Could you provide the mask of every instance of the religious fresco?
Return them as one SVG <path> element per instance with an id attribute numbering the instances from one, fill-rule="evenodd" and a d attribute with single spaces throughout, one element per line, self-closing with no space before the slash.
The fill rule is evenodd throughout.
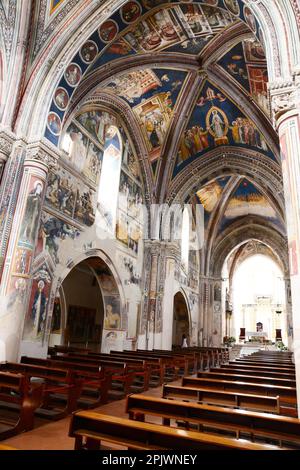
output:
<path id="1" fill-rule="evenodd" d="M 208 182 L 203 182 L 202 187 L 196 191 L 196 193 L 191 197 L 190 202 L 194 207 L 198 204 L 202 204 L 204 211 L 204 224 L 206 229 L 211 216 L 213 212 L 221 198 L 223 191 L 230 179 L 230 176 L 226 177 L 222 177 L 212 181 Z"/>
<path id="2" fill-rule="evenodd" d="M 61 323 L 62 321 L 61 302 L 59 297 L 54 298 L 54 304 L 53 309 L 51 327 L 51 333 L 61 333 L 62 325 Z"/>
<path id="3" fill-rule="evenodd" d="M 258 41 L 246 40 L 233 47 L 230 51 L 226 53 L 218 63 L 239 83 L 243 86 L 246 91 L 247 91 L 266 114 L 270 116 L 270 105 L 268 97 L 268 87 L 267 89 L 268 79 L 267 64 L 263 47 Z"/>
<path id="4" fill-rule="evenodd" d="M 200 93 L 195 107 L 193 111 L 186 129 L 181 138 L 177 161 L 177 167 L 175 171 L 177 172 L 196 157 L 210 150 L 219 146 L 234 145 L 255 149 L 261 151 L 274 159 L 263 136 L 250 119 L 248 119 L 236 105 L 224 94 L 211 83 L 206 81 Z"/>
<path id="5" fill-rule="evenodd" d="M 133 178 L 122 170 L 120 178 L 117 224 L 117 239 L 123 243 L 126 247 L 136 255 L 138 254 L 139 241 L 141 240 L 143 232 L 143 214 L 141 205 L 143 201 L 142 194 L 142 188 L 135 182 Z"/>
<path id="6" fill-rule="evenodd" d="M 104 296 L 105 308 L 104 325 L 104 329 L 120 329 L 121 327 L 121 321 L 120 304 L 120 300 L 119 296 Z"/>
<path id="7" fill-rule="evenodd" d="M 46 331 L 47 314 L 51 288 L 52 278 L 46 266 L 42 266 L 33 276 L 32 286 L 28 309 L 24 324 L 23 339 L 26 340 L 42 342 Z"/>
<path id="8" fill-rule="evenodd" d="M 143 70 L 130 72 L 117 77 L 106 86 L 103 90 L 111 92 L 125 99 L 131 105 L 134 112 L 137 117 L 148 148 L 151 161 L 157 159 L 160 154 L 161 148 L 167 133 L 173 110 L 187 74 L 183 71 L 179 71 L 164 69 L 147 69 Z"/>
<path id="9" fill-rule="evenodd" d="M 96 192 L 77 179 L 65 169 L 61 167 L 55 172 L 50 171 L 47 186 L 45 200 L 45 204 L 56 209 L 59 212 L 87 226 L 91 226 L 94 222 L 95 216 L 96 199 L 95 201 Z"/>
<path id="10" fill-rule="evenodd" d="M 64 74 L 58 86 L 59 92 L 55 91 L 49 112 L 45 135 L 56 146 L 59 142 L 59 136 L 61 132 L 61 124 L 70 99 L 75 89 L 85 75 L 94 71 L 103 65 L 116 59 L 134 54 L 145 54 L 165 50 L 193 54 L 199 54 L 202 48 L 216 35 L 235 22 L 240 21 L 245 22 L 253 33 L 260 37 L 259 26 L 250 9 L 240 0 L 200 0 L 196 2 L 182 2 L 175 0 L 171 2 L 149 1 L 139 1 L 131 0 L 124 5 L 109 18 L 104 21 L 99 27 L 86 41 L 65 69 Z"/>
<path id="11" fill-rule="evenodd" d="M 96 193 L 92 190 L 88 188 L 84 188 L 80 186 L 77 190 L 77 194 L 75 207 L 74 218 L 82 223 L 87 226 L 93 225 L 95 218 L 96 197 Z"/>
<path id="12" fill-rule="evenodd" d="M 59 254 L 58 254 L 61 242 L 68 238 L 74 239 L 80 235 L 80 231 L 74 227 L 70 225 L 63 220 L 57 217 L 52 216 L 43 210 L 42 214 L 37 244 L 36 248 L 35 255 L 36 256 L 46 250 L 49 254 L 53 260 L 54 264 L 59 264 L 60 262 Z"/>
<path id="13" fill-rule="evenodd" d="M 221 224 L 221 229 L 224 229 L 232 220 L 249 215 L 255 215 L 276 221 L 277 217 L 277 213 L 270 204 L 266 196 L 263 195 L 257 188 L 257 187 L 246 179 L 243 180 L 238 187 L 235 192 L 231 195 L 227 204 Z"/>
<path id="14" fill-rule="evenodd" d="M 100 176 L 102 163 L 103 151 L 100 145 L 100 137 L 104 138 L 100 133 L 103 129 L 96 128 L 99 129 L 99 141 L 93 141 L 95 131 L 89 130 L 85 127 L 84 128 L 72 122 L 67 129 L 64 139 L 63 145 L 65 145 L 68 156 L 67 160 L 77 171 L 81 173 L 89 179 L 95 184 L 98 183 Z M 79 116 L 77 120 L 81 119 L 84 123 L 83 117 Z M 92 137 L 88 134 L 93 132 Z M 91 122 L 91 119 L 85 122 Z M 97 117 L 98 114 L 94 113 Z M 101 125 L 104 125 L 103 121 Z"/>

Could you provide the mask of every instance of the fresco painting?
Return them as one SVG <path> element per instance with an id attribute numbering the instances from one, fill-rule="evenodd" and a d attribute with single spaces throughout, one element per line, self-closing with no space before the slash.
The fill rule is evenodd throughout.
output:
<path id="1" fill-rule="evenodd" d="M 59 212 L 85 225 L 90 226 L 93 224 L 95 216 L 95 208 L 96 204 L 95 199 L 95 191 L 93 190 L 83 183 L 79 183 L 74 176 L 70 174 L 67 170 L 61 167 L 58 171 L 49 173 L 49 176 L 45 200 L 46 204 L 54 208 Z"/>
<path id="2" fill-rule="evenodd" d="M 105 310 L 104 325 L 104 329 L 120 329 L 121 327 L 120 301 L 120 300 L 119 296 L 104 296 Z"/>
<path id="3" fill-rule="evenodd" d="M 48 179 L 45 200 L 46 204 L 48 204 L 54 207 L 61 212 L 62 212 L 73 218 L 74 213 L 74 208 L 76 197 L 76 179 L 68 172 L 65 169 L 61 168 L 55 172 L 50 171 Z"/>
<path id="4" fill-rule="evenodd" d="M 145 69 L 138 71 L 134 71 L 121 75 L 117 77 L 105 87 L 105 90 L 115 94 L 123 98 L 132 106 L 133 110 L 137 117 L 148 149 L 151 162 L 160 156 L 161 147 L 166 137 L 173 110 L 186 77 L 187 73 L 183 71 L 179 71 L 164 69 Z"/>
<path id="5" fill-rule="evenodd" d="M 139 3 L 135 1 L 130 1 L 124 5 L 121 9 L 121 17 L 125 23 L 130 24 L 135 22 L 141 15 L 142 9 L 140 3 Z"/>
<path id="6" fill-rule="evenodd" d="M 87 132 L 89 134 L 98 142 L 104 144 L 105 133 L 108 126 L 115 124 L 115 120 L 114 120 L 113 116 L 106 112 L 102 111 L 95 110 L 91 110 L 80 114 L 76 119 Z"/>
<path id="7" fill-rule="evenodd" d="M 221 224 L 221 229 L 224 229 L 232 220 L 249 215 L 255 215 L 269 219 L 277 219 L 277 215 L 275 210 L 270 204 L 268 200 L 257 188 L 257 187 L 246 179 L 244 179 L 240 184 L 235 192 L 231 196 L 226 208 Z"/>
<path id="8" fill-rule="evenodd" d="M 33 279 L 28 311 L 26 317 L 24 326 L 23 339 L 27 340 L 43 342 L 46 327 L 47 315 L 52 279 L 46 266 L 42 266 L 38 272 L 33 275 Z"/>
<path id="9" fill-rule="evenodd" d="M 46 212 L 42 212 L 38 243 L 39 249 L 42 251 L 47 250 L 53 261 L 56 264 L 60 264 L 60 259 L 58 253 L 60 247 L 60 243 L 64 240 L 68 238 L 74 239 L 80 235 L 80 231 L 63 220 L 57 217 L 52 216 Z"/>
<path id="10" fill-rule="evenodd" d="M 243 20 L 256 35 L 258 25 L 250 9 L 238 0 L 210 0 L 195 2 L 186 2 L 147 1 L 143 2 L 132 0 L 121 7 L 120 11 L 104 22 L 98 29 L 98 33 L 93 34 L 85 43 L 79 51 L 79 59 L 76 55 L 73 60 L 67 67 L 63 78 L 59 85 L 59 89 L 67 85 L 69 98 L 85 73 L 93 72 L 103 65 L 122 57 L 137 53 L 150 53 L 165 50 L 197 55 L 214 36 L 235 22 Z M 61 131 L 61 115 L 57 114 L 56 110 L 66 111 L 66 97 L 61 97 L 63 104 L 58 107 L 54 95 L 45 135 L 51 142 L 57 145 Z M 149 8 L 155 8 L 154 12 L 149 12 Z"/>
<path id="11" fill-rule="evenodd" d="M 103 154 L 103 151 L 100 145 L 100 138 L 105 138 L 101 135 L 105 126 L 105 117 L 102 123 L 99 122 L 98 127 L 93 123 L 97 121 L 89 117 L 85 122 L 82 118 L 82 121 L 86 123 L 86 127 L 80 128 L 72 122 L 68 128 L 64 140 L 65 144 L 69 163 L 96 185 L 99 181 L 101 170 Z M 95 144 L 94 140 L 96 131 L 98 131 L 98 136 L 99 140 Z M 87 130 L 87 124 L 91 125 L 91 130 Z"/>
<path id="12" fill-rule="evenodd" d="M 98 48 L 97 44 L 93 41 L 87 41 L 82 47 L 80 50 L 80 56 L 84 62 L 88 64 L 92 62 L 95 58 L 98 52 Z"/>
<path id="13" fill-rule="evenodd" d="M 61 323 L 62 319 L 61 304 L 60 299 L 61 298 L 57 297 L 54 300 L 54 304 L 53 309 L 51 327 L 51 333 L 57 333 L 55 334 L 61 333 L 62 326 Z"/>
<path id="14" fill-rule="evenodd" d="M 141 205 L 143 201 L 142 196 L 142 189 L 129 175 L 122 170 L 120 178 L 118 209 L 117 226 L 117 239 L 123 243 L 130 250 L 135 254 L 138 254 L 139 241 L 142 237 L 142 231 L 143 225 Z"/>
<path id="15" fill-rule="evenodd" d="M 77 190 L 77 194 L 75 207 L 74 218 L 82 223 L 87 226 L 93 225 L 95 218 L 96 196 L 95 192 L 88 188 L 83 188 L 80 186 Z"/>
<path id="16" fill-rule="evenodd" d="M 211 215 L 216 207 L 222 196 L 223 191 L 231 177 L 222 177 L 207 183 L 203 183 L 202 187 L 196 192 L 191 201 L 194 204 L 201 204 L 204 209 L 204 217 L 205 227 L 207 227 Z"/>
<path id="17" fill-rule="evenodd" d="M 35 241 L 37 235 L 37 231 L 38 223 L 43 202 L 44 192 L 45 183 L 38 178 L 39 177 L 32 176 L 29 181 L 27 197 L 23 215 L 20 227 L 19 236 L 18 246 L 33 249 Z"/>
<path id="18" fill-rule="evenodd" d="M 218 62 L 236 81 L 242 85 L 266 114 L 270 115 L 270 104 L 268 96 L 268 90 L 267 86 L 268 82 L 268 78 L 267 65 L 264 50 L 261 44 L 257 41 L 252 41 L 248 40 L 240 43 L 235 46 L 228 52 L 224 55 L 222 59 Z"/>
<path id="19" fill-rule="evenodd" d="M 199 97 L 187 127 L 181 139 L 178 155 L 177 166 L 178 166 L 194 157 L 220 145 L 243 145 L 257 149 L 271 155 L 266 142 L 262 135 L 256 127 L 238 108 L 235 104 L 224 95 L 210 82 L 206 82 Z"/>

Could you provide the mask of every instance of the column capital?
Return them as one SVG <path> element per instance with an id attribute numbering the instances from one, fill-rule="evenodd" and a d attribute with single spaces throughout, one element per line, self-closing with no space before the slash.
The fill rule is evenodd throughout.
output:
<path id="1" fill-rule="evenodd" d="M 14 139 L 10 134 L 5 132 L 6 131 L 1 131 L 0 134 L 0 162 L 5 162 L 8 158 L 12 151 L 13 147 Z"/>
<path id="2" fill-rule="evenodd" d="M 42 143 L 34 143 L 28 145 L 26 153 L 26 161 L 32 160 L 43 163 L 45 165 L 50 169 L 54 170 L 57 168 L 57 164 L 59 156 L 56 152 L 54 152 L 48 148 Z"/>
<path id="3" fill-rule="evenodd" d="M 271 101 L 271 106 L 274 120 L 274 124 L 278 126 L 278 121 L 284 114 L 292 112 L 300 108 L 300 70 L 295 70 L 293 74 L 289 79 L 285 80 L 281 79 L 276 81 L 269 84 L 269 89 Z"/>

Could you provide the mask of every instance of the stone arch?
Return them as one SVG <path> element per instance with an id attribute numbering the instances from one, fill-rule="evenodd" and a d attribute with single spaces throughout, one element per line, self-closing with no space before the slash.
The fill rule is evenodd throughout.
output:
<path id="1" fill-rule="evenodd" d="M 269 246 L 280 260 L 281 264 L 284 268 L 284 274 L 287 275 L 289 271 L 287 245 L 286 238 L 281 234 L 272 226 L 267 227 L 262 224 L 258 217 L 255 217 L 245 225 L 245 220 L 239 220 L 222 233 L 222 238 L 217 239 L 211 254 L 210 262 L 211 270 L 210 274 L 214 277 L 221 278 L 222 269 L 225 261 L 229 254 L 237 247 L 250 240 L 256 240 Z"/>
<path id="2" fill-rule="evenodd" d="M 190 310 L 188 298 L 184 290 L 185 289 L 180 288 L 173 296 L 173 325 L 172 344 L 176 346 L 181 346 L 182 334 L 185 334 L 188 338 L 188 342 L 192 337 L 192 323 Z"/>
<path id="3" fill-rule="evenodd" d="M 110 331 L 117 332 L 116 336 L 118 336 L 118 346 L 116 343 L 116 347 L 120 347 L 122 341 L 120 338 L 126 339 L 128 321 L 126 307 L 126 299 L 122 283 L 116 268 L 113 262 L 102 250 L 94 249 L 80 255 L 69 261 L 67 265 L 58 267 L 54 274 L 56 274 L 55 278 L 58 279 L 58 283 L 53 287 L 53 295 L 56 296 L 58 291 L 62 288 L 64 281 L 74 268 L 84 262 L 88 264 L 91 270 L 94 275 L 101 293 L 103 301 L 104 313 L 104 319 L 102 333 L 102 351 L 106 352 L 109 348 L 106 340 L 106 336 Z M 114 305 L 119 305 L 120 311 L 120 323 L 117 328 L 109 322 L 105 322 L 106 318 L 107 306 L 112 304 L 111 303 L 112 298 L 115 298 Z M 106 279 L 102 278 L 98 271 L 102 269 L 105 266 L 110 276 L 110 282 L 107 278 L 108 274 L 104 274 Z M 104 287 L 104 281 L 114 285 L 113 293 L 111 293 Z M 100 260 L 100 264 L 96 261 Z M 68 314 L 64 311 L 64 315 Z"/>

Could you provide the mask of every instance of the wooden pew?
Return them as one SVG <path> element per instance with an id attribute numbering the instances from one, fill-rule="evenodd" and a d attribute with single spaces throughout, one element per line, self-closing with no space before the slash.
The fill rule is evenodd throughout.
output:
<path id="1" fill-rule="evenodd" d="M 44 383 L 43 398 L 41 407 L 36 410 L 36 413 L 45 417 L 52 419 L 59 419 L 66 416 L 77 409 L 77 403 L 80 396 L 83 380 L 77 377 L 76 373 L 67 369 L 44 367 L 35 365 L 5 362 L 0 364 L 0 371 L 16 373 L 22 374 L 35 381 L 38 383 Z M 58 407 L 59 402 L 63 402 L 64 404 L 62 408 Z"/>
<path id="2" fill-rule="evenodd" d="M 280 412 L 280 407 L 279 396 L 269 397 L 243 392 L 226 391 L 214 389 L 204 388 L 175 386 L 171 385 L 163 385 L 163 398 L 174 399 L 178 399 L 186 401 L 195 401 L 199 403 L 225 406 L 250 410 L 275 413 L 275 414 Z"/>
<path id="3" fill-rule="evenodd" d="M 259 374 L 266 376 L 264 377 L 284 378 L 288 379 L 295 380 L 295 373 L 291 372 L 291 373 L 273 371 L 273 370 L 257 368 L 253 369 L 254 368 L 249 368 L 242 366 L 236 366 L 224 365 L 219 368 L 211 368 L 210 371 L 213 372 L 236 373 L 236 374 L 256 376 Z"/>
<path id="4" fill-rule="evenodd" d="M 73 352 L 84 354 L 89 354 L 87 353 L 91 350 L 90 349 L 71 346 L 61 345 L 56 345 L 52 347 L 49 347 L 48 349 L 48 353 L 49 355 L 64 354 L 68 353 Z"/>
<path id="5" fill-rule="evenodd" d="M 132 381 L 131 386 L 140 386 L 141 391 L 145 391 L 149 389 L 149 385 L 150 371 L 151 366 L 148 361 L 142 359 L 128 358 L 120 353 L 120 355 L 115 355 L 113 356 L 109 354 L 103 353 L 100 354 L 96 353 L 85 355 L 80 355 L 77 353 L 71 353 L 66 356 L 63 356 L 65 360 L 75 361 L 88 364 L 100 365 L 101 367 L 101 362 L 112 362 L 116 361 L 119 362 L 123 362 L 127 366 L 128 373 L 132 375 Z M 138 379 L 139 383 L 134 384 Z M 141 382 L 141 378 L 142 380 L 142 385 Z"/>
<path id="6" fill-rule="evenodd" d="M 245 369 L 254 370 L 282 372 L 283 373 L 294 374 L 295 376 L 295 369 L 290 369 L 288 370 L 285 368 L 270 366 L 266 364 L 261 365 L 238 362 L 230 361 L 228 365 L 221 365 L 221 368 L 225 368 L 228 366 L 233 367 L 237 367 Z"/>
<path id="7" fill-rule="evenodd" d="M 297 401 L 296 398 L 296 388 L 294 387 L 272 385 L 270 384 L 250 382 L 225 380 L 206 378 L 196 378 L 182 377 L 182 386 L 186 386 L 204 388 L 241 392 L 250 393 L 254 393 L 258 395 L 273 396 L 279 395 L 281 404 L 287 404 L 296 406 Z"/>
<path id="8" fill-rule="evenodd" d="M 112 377 L 111 374 L 105 373 L 104 370 L 99 370 L 99 366 L 82 363 L 76 363 L 58 360 L 35 358 L 25 356 L 21 356 L 21 363 L 25 364 L 38 365 L 46 367 L 70 370 L 76 373 L 76 376 L 82 379 L 82 385 L 80 397 L 78 399 L 78 406 L 86 408 L 99 406 L 108 402 L 108 393 L 111 386 Z"/>
<path id="9" fill-rule="evenodd" d="M 175 354 L 171 351 L 166 351 L 161 353 L 153 351 L 141 350 L 133 351 L 126 350 L 122 353 L 135 357 L 154 358 L 158 358 L 163 361 L 165 374 L 164 379 L 167 380 L 174 380 L 178 379 L 181 370 L 182 375 L 188 375 L 189 371 L 189 361 L 188 357 L 183 354 Z M 109 352 L 114 355 L 119 352 L 116 351 Z"/>
<path id="10" fill-rule="evenodd" d="M 134 450 L 165 450 L 170 449 L 175 450 L 179 449 L 198 450 L 280 450 L 283 448 L 266 444 L 259 444 L 250 442 L 242 439 L 238 440 L 232 438 L 215 436 L 205 433 L 166 427 L 159 425 L 139 422 L 117 417 L 104 415 L 90 411 L 82 412 L 73 413 L 70 425 L 69 432 L 69 436 L 75 438 L 75 450 L 86 449 L 91 450 L 101 448 L 101 441 L 111 442 Z"/>
<path id="11" fill-rule="evenodd" d="M 146 389 L 148 389 L 150 385 L 150 380 L 158 382 L 154 385 L 162 384 L 164 376 L 164 368 L 163 361 L 159 358 L 156 357 L 154 358 L 147 356 L 136 356 L 129 354 L 123 351 L 118 353 L 116 351 L 112 354 L 105 354 L 89 353 L 88 358 L 104 357 L 108 357 L 112 360 L 123 360 L 130 364 L 139 363 L 143 362 L 145 368 L 148 372 L 148 384 Z"/>
<path id="12" fill-rule="evenodd" d="M 277 367 L 288 370 L 295 370 L 295 365 L 291 363 L 287 363 L 274 361 L 274 362 L 262 360 L 239 359 L 235 359 L 235 363 L 242 364 L 244 364 L 260 366 Z"/>
<path id="13" fill-rule="evenodd" d="M 121 359 L 110 357 L 103 359 L 90 359 L 86 356 L 82 357 L 69 355 L 61 355 L 59 356 L 54 356 L 55 360 L 64 363 L 66 362 L 76 364 L 83 363 L 93 365 L 104 371 L 104 373 L 111 374 L 111 391 L 114 387 L 114 390 L 120 383 L 123 390 L 119 394 L 127 395 L 131 391 L 130 389 L 136 376 L 141 375 L 144 377 L 144 387 L 148 387 L 148 381 L 149 371 L 146 369 L 144 361 L 133 361 L 133 363 L 128 364 L 125 359 Z"/>
<path id="14" fill-rule="evenodd" d="M 8 427 L 0 433 L 0 440 L 6 439 L 19 433 L 33 429 L 34 423 L 34 411 L 41 405 L 44 385 L 31 383 L 30 382 L 29 378 L 21 374 L 15 374 L 7 372 L 0 372 L 0 408 L 9 409 L 17 412 L 18 416 L 17 421 L 7 421 L 5 414 L 1 413 L 0 418 L 0 422 Z"/>
<path id="15" fill-rule="evenodd" d="M 2 450 L 7 451 L 16 450 L 18 449 L 9 446 L 0 444 L 0 451 Z"/>
<path id="16" fill-rule="evenodd" d="M 296 380 L 292 379 L 269 377 L 264 374 L 260 372 L 259 375 L 246 375 L 235 373 L 236 372 L 231 373 L 226 371 L 226 372 L 215 371 L 205 372 L 198 372 L 197 377 L 200 378 L 208 378 L 226 380 L 236 381 L 251 382 L 281 386 L 294 387 L 296 388 Z"/>
<path id="17" fill-rule="evenodd" d="M 300 420 L 293 418 L 287 418 L 282 416 L 248 411 L 246 414 L 243 410 L 235 410 L 227 408 L 178 401 L 133 394 L 127 397 L 126 411 L 129 415 L 129 418 L 145 422 L 145 415 L 152 416 L 161 418 L 163 425 L 170 426 L 172 419 L 176 421 L 184 421 L 184 428 L 189 429 L 190 422 L 197 425 L 198 430 L 205 431 L 213 429 L 214 432 L 221 430 L 236 434 L 236 438 L 240 438 L 242 433 L 247 435 L 252 441 L 256 438 L 268 438 L 275 439 L 280 446 L 284 443 L 300 449 Z"/>

